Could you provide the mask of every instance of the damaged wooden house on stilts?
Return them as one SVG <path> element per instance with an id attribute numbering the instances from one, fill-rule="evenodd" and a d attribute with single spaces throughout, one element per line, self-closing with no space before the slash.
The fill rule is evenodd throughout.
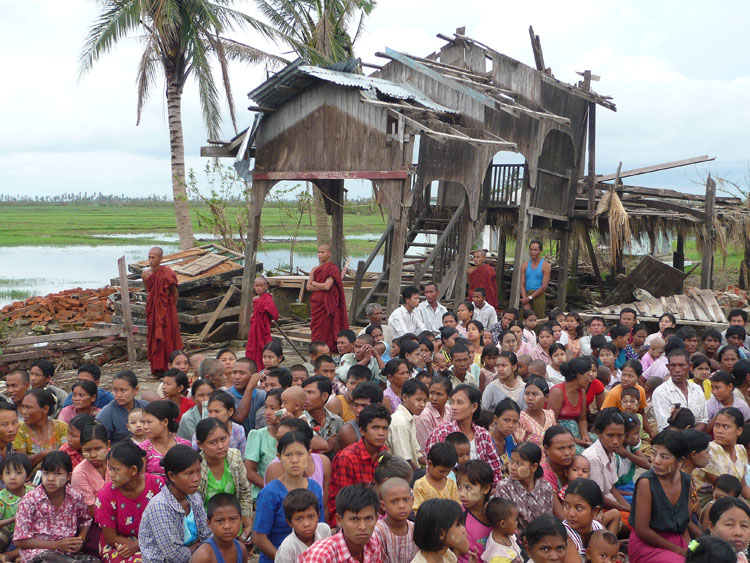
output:
<path id="1" fill-rule="evenodd" d="M 520 271 L 514 268 L 510 288 L 505 280 L 507 238 L 516 240 L 514 264 L 522 263 L 531 234 L 557 240 L 556 303 L 564 308 L 571 274 L 576 271 L 582 244 L 586 245 L 600 281 L 590 230 L 607 235 L 610 213 L 594 217 L 602 198 L 637 205 L 625 186 L 609 184 L 595 173 L 596 109 L 617 110 L 612 100 L 591 90 L 592 73 L 584 72 L 582 81 L 574 85 L 559 81 L 545 67 L 538 37 L 530 29 L 537 68 L 530 67 L 470 38 L 461 27 L 452 37 L 438 36 L 446 42 L 438 51 L 423 57 L 385 49 L 383 65 L 362 65 L 357 59 L 325 68 L 310 66 L 300 61 L 291 64 L 249 93 L 256 116 L 253 125 L 228 142 L 213 142 L 202 149 L 202 156 L 235 158 L 235 168 L 252 186 L 240 321 L 240 337 L 246 334 L 263 204 L 272 187 L 281 181 L 309 181 L 322 192 L 331 221 L 334 262 L 341 266 L 344 252 L 343 206 L 346 180 L 370 180 L 378 203 L 389 213 L 388 226 L 368 258 L 357 266 L 357 277 L 360 281 L 378 253 L 384 252 L 383 268 L 369 290 L 356 293 L 349 321 L 364 320 L 364 307 L 375 300 L 385 304 L 389 313 L 399 304 L 400 288 L 437 282 L 441 299 L 456 305 L 465 298 L 470 250 L 486 225 L 491 227 L 498 251 L 497 267 L 501 303 L 518 304 Z M 662 217 L 666 207 L 648 205 L 644 213 Z M 658 189 L 635 199 L 658 199 Z M 360 74 L 362 66 L 376 69 L 369 75 Z M 665 210 L 680 215 L 679 204 Z"/>

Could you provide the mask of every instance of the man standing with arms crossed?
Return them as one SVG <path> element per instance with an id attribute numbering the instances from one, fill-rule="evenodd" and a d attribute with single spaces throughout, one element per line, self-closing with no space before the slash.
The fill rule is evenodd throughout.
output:
<path id="1" fill-rule="evenodd" d="M 169 267 L 161 265 L 163 254 L 163 249 L 159 247 L 150 248 L 148 255 L 149 269 L 144 270 L 142 277 L 147 294 L 146 312 L 147 330 L 147 348 L 152 374 L 159 377 L 168 369 L 169 356 L 173 351 L 182 349 L 182 343 L 177 315 L 178 285 L 176 275 Z"/>
<path id="2" fill-rule="evenodd" d="M 340 272 L 337 266 L 330 262 L 331 254 L 331 247 L 327 244 L 322 244 L 318 248 L 319 265 L 314 267 L 311 271 L 305 288 L 312 293 L 310 300 L 311 318 L 311 341 L 321 341 L 326 343 L 330 350 L 337 350 L 337 338 L 340 331 L 349 328 L 344 291 Z"/>

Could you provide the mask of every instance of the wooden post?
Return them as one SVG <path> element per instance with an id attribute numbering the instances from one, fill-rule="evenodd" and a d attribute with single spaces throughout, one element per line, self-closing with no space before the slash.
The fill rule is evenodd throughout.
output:
<path id="1" fill-rule="evenodd" d="M 132 362 L 136 361 L 136 352 L 133 331 L 132 313 L 131 312 L 127 274 L 125 257 L 123 255 L 118 261 L 118 266 L 120 282 L 121 297 L 124 327 L 126 339 L 128 361 Z"/>
<path id="2" fill-rule="evenodd" d="M 266 196 L 275 182 L 257 181 L 253 185 L 248 220 L 248 227 L 244 257 L 244 264 L 242 280 L 240 310 L 238 328 L 238 338 L 245 341 L 248 336 L 252 303 L 253 282 L 254 282 L 261 221 L 262 206 Z"/>
<path id="3" fill-rule="evenodd" d="M 344 234 L 343 230 L 344 208 L 344 180 L 333 180 L 328 183 L 331 208 L 331 230 L 332 252 L 331 261 L 341 270 L 344 258 Z"/>
<path id="4" fill-rule="evenodd" d="M 685 242 L 684 235 L 680 233 L 677 236 L 676 250 L 673 254 L 673 267 L 678 270 L 684 272 L 685 264 L 684 244 Z M 682 294 L 684 290 L 683 284 L 680 284 L 677 290 L 677 294 Z"/>
<path id="5" fill-rule="evenodd" d="M 745 239 L 744 256 L 743 261 L 740 266 L 740 271 L 738 283 L 738 287 L 741 289 L 747 289 L 750 285 L 750 264 L 750 239 L 746 238 Z"/>
<path id="6" fill-rule="evenodd" d="M 705 227 L 705 237 L 703 244 L 701 271 L 701 289 L 710 289 L 713 284 L 714 225 L 715 213 L 714 208 L 716 192 L 716 184 L 709 174 L 706 184 L 705 211 L 706 216 Z"/>
<path id="7" fill-rule="evenodd" d="M 358 261 L 350 305 L 349 318 L 349 325 L 356 325 L 356 315 L 359 305 L 359 294 L 361 290 L 362 283 L 365 272 L 365 261 Z"/>
<path id="8" fill-rule="evenodd" d="M 599 291 L 602 299 L 606 299 L 606 292 L 605 287 L 598 264 L 591 238 L 590 231 L 587 229 L 586 235 L 584 239 L 590 259 Z"/>
<path id="9" fill-rule="evenodd" d="M 515 249 L 510 297 L 508 302 L 511 307 L 519 307 L 520 299 L 520 282 L 521 266 L 526 254 L 526 248 L 528 235 L 529 221 L 529 215 L 528 211 L 530 203 L 531 189 L 528 185 L 523 185 L 519 208 L 519 217 L 516 232 L 516 245 Z"/>
<path id="10" fill-rule="evenodd" d="M 570 265 L 569 254 L 570 238 L 571 232 L 568 224 L 562 232 L 561 241 L 559 249 L 558 272 L 558 284 L 556 305 L 565 312 L 567 299 Z"/>
<path id="11" fill-rule="evenodd" d="M 505 289 L 504 278 L 504 273 L 506 261 L 507 237 L 504 231 L 498 229 L 499 233 L 497 254 L 496 274 L 498 297 L 498 305 L 505 302 L 505 298 L 504 293 Z"/>
<path id="12" fill-rule="evenodd" d="M 390 210 L 394 221 L 394 229 L 390 249 L 390 265 L 386 306 L 386 319 L 399 305 L 403 270 L 408 218 L 405 206 L 409 188 L 409 178 L 398 182 L 401 186 L 399 191 L 400 196 L 395 204 L 396 210 Z"/>
<path id="13" fill-rule="evenodd" d="M 596 158 L 595 152 L 596 134 L 596 104 L 593 102 L 589 102 L 588 107 L 588 198 L 588 203 L 587 207 L 589 219 L 593 219 L 595 212 L 595 198 L 596 174 L 595 170 Z"/>
<path id="14" fill-rule="evenodd" d="M 461 188 L 464 193 L 464 207 L 461 219 L 461 227 L 459 239 L 459 247 L 457 257 L 457 268 L 456 279 L 454 287 L 454 311 L 458 309 L 459 304 L 466 299 L 467 276 L 469 256 L 469 252 L 473 243 L 473 236 L 474 231 L 470 213 L 470 203 L 464 189 Z"/>

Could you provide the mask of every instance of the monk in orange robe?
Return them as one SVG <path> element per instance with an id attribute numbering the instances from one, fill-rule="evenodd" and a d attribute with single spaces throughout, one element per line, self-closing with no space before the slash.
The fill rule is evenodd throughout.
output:
<path id="1" fill-rule="evenodd" d="M 253 298 L 253 307 L 246 348 L 245 357 L 253 360 L 256 364 L 259 372 L 265 368 L 262 358 L 263 349 L 271 340 L 271 323 L 278 320 L 279 316 L 278 310 L 269 291 L 269 285 L 267 279 L 261 276 L 254 281 L 254 290 L 257 296 Z"/>
<path id="2" fill-rule="evenodd" d="M 349 328 L 344 291 L 340 272 L 338 268 L 330 262 L 331 249 L 328 243 L 318 246 L 318 258 L 320 263 L 311 270 L 306 286 L 307 290 L 313 293 L 310 298 L 311 316 L 311 341 L 321 341 L 326 343 L 330 350 L 335 350 L 339 331 Z"/>
<path id="3" fill-rule="evenodd" d="M 479 287 L 486 289 L 486 301 L 491 305 L 497 309 L 498 304 L 496 270 L 486 263 L 486 250 L 476 250 L 472 252 L 474 264 L 468 267 L 469 288 L 468 299 L 471 300 L 474 290 Z"/>
<path id="4" fill-rule="evenodd" d="M 143 271 L 143 279 L 147 294 L 146 313 L 148 358 L 150 362 L 152 374 L 158 376 L 168 369 L 169 355 L 174 351 L 183 349 L 177 314 L 178 286 L 176 275 L 169 267 L 161 265 L 163 250 L 157 246 L 149 251 L 148 258 L 150 269 Z"/>

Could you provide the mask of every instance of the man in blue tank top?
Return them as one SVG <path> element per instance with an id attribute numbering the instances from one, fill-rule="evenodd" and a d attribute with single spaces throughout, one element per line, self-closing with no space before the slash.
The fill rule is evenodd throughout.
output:
<path id="1" fill-rule="evenodd" d="M 521 299 L 520 299 L 522 306 L 526 309 L 533 309 L 538 318 L 545 317 L 546 301 L 545 293 L 549 283 L 551 268 L 550 264 L 541 259 L 542 243 L 537 240 L 532 240 L 529 244 L 529 251 L 530 259 L 522 264 L 521 269 L 521 281 L 520 285 Z"/>

